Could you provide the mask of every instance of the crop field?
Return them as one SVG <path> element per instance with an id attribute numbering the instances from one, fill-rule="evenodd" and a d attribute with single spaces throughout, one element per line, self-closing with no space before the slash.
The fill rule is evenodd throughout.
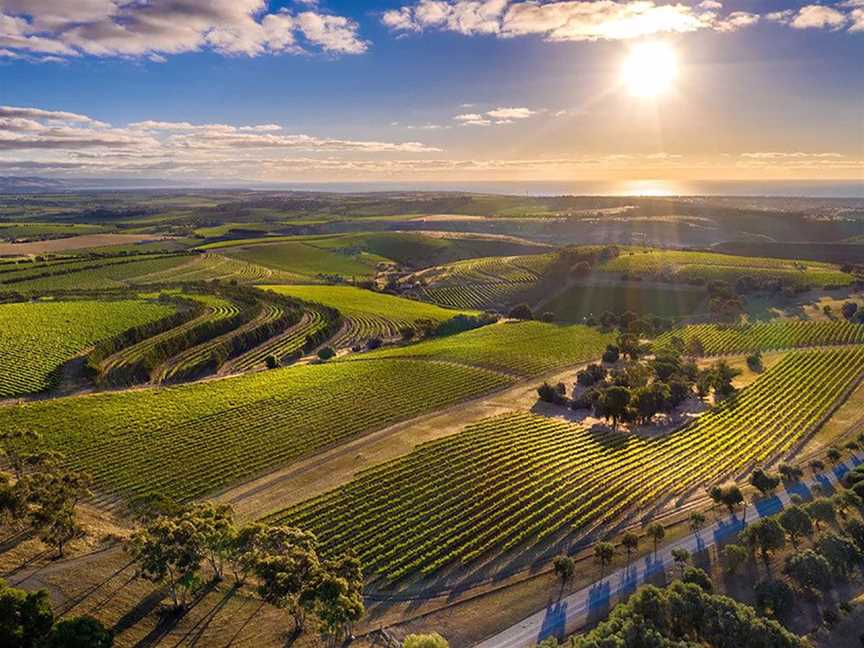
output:
<path id="1" fill-rule="evenodd" d="M 554 258 L 553 254 L 538 254 L 507 257 L 494 257 L 465 260 L 437 267 L 415 275 L 426 284 L 419 291 L 420 296 L 435 303 L 452 308 L 501 308 L 517 299 L 518 295 L 530 287 Z"/>
<path id="2" fill-rule="evenodd" d="M 608 343 L 615 337 L 585 326 L 577 325 L 565 326 L 532 321 L 491 325 L 456 335 L 422 342 L 410 346 L 381 350 L 370 354 L 347 356 L 343 362 L 363 362 L 371 358 L 420 358 L 483 367 L 519 376 L 536 375 L 562 366 L 579 364 L 599 358 Z"/>
<path id="3" fill-rule="evenodd" d="M 850 284 L 854 279 L 852 275 L 840 271 L 838 266 L 825 263 L 796 261 L 772 258 L 744 257 L 703 252 L 660 250 L 647 250 L 625 253 L 601 265 L 602 271 L 638 276 L 652 276 L 659 279 L 691 283 L 724 280 L 733 283 L 741 277 L 748 276 L 760 281 L 769 280 L 780 280 L 789 285 L 819 287 Z"/>
<path id="4" fill-rule="evenodd" d="M 187 263 L 189 259 L 187 255 L 142 255 L 136 256 L 89 259 L 59 260 L 40 263 L 19 264 L 14 270 L 5 265 L 0 266 L 0 291 L 32 292 L 71 289 L 105 289 L 126 286 L 138 277 L 166 270 Z"/>
<path id="5" fill-rule="evenodd" d="M 545 310 L 555 313 L 557 321 L 578 321 L 585 317 L 592 316 L 596 317 L 607 311 L 619 314 L 631 311 L 639 315 L 648 314 L 658 316 L 675 318 L 690 315 L 699 310 L 706 300 L 706 291 L 686 286 L 662 288 L 643 286 L 638 283 L 618 285 L 598 282 L 573 285 L 566 289 L 545 305 Z"/>
<path id="6" fill-rule="evenodd" d="M 299 322 L 281 334 L 270 339 L 223 365 L 220 372 L 224 374 L 251 370 L 263 366 L 267 357 L 272 355 L 281 361 L 302 349 L 308 337 L 313 336 L 327 327 L 327 321 L 320 311 L 313 308 L 305 311 Z"/>
<path id="7" fill-rule="evenodd" d="M 98 342 L 134 327 L 166 317 L 175 311 L 172 307 L 142 300 L 102 301 L 83 300 L 79 301 L 53 301 L 5 304 L 0 306 L 0 397 L 18 396 L 51 388 L 55 382 L 52 375 L 56 369 Z"/>
<path id="8" fill-rule="evenodd" d="M 278 293 L 338 309 L 346 319 L 346 327 L 331 343 L 334 347 L 343 347 L 362 342 L 374 337 L 391 338 L 398 336 L 401 328 L 406 327 L 413 328 L 418 320 L 429 320 L 435 323 L 446 321 L 461 312 L 442 308 L 435 305 L 362 289 L 350 286 L 260 286 Z"/>
<path id="9" fill-rule="evenodd" d="M 751 386 L 683 428 L 663 437 L 648 438 L 609 431 L 591 431 L 579 425 L 525 413 L 505 414 L 467 427 L 463 432 L 419 446 L 404 457 L 373 467 L 346 485 L 272 516 L 270 520 L 314 531 L 328 550 L 335 553 L 350 549 L 357 552 L 368 572 L 392 581 L 417 573 L 428 574 L 452 563 L 468 563 L 482 557 L 534 543 L 569 527 L 577 534 L 722 478 L 742 473 L 755 463 L 766 464 L 790 451 L 859 380 L 864 372 L 864 348 L 793 352 Z"/>
<path id="10" fill-rule="evenodd" d="M 821 346 L 860 343 L 864 342 L 864 325 L 843 320 L 833 321 L 775 320 L 740 326 L 724 326 L 713 324 L 690 325 L 682 328 L 668 331 L 657 338 L 654 346 L 661 348 L 669 344 L 674 337 L 684 340 L 685 346 L 697 338 L 702 344 L 705 355 L 729 355 L 759 351 L 768 351 L 810 346 Z"/>
<path id="11" fill-rule="evenodd" d="M 359 363 L 333 363 L 285 368 L 214 381 L 41 401 L 13 408 L 0 408 L 0 430 L 25 429 L 42 433 L 48 445 L 63 452 L 72 464 L 93 474 L 99 489 L 123 495 L 158 493 L 184 500 L 198 497 L 295 460 L 311 452 L 412 417 L 427 413 L 511 384 L 511 378 L 478 368 L 408 360 L 384 360 Z"/>
<path id="12" fill-rule="evenodd" d="M 338 251 L 333 251 L 313 245 L 314 241 L 303 240 L 261 244 L 242 247 L 230 247 L 221 252 L 229 257 L 271 269 L 315 279 L 320 275 L 339 275 L 347 278 L 356 277 L 368 277 L 374 275 L 378 262 L 389 262 L 385 258 L 364 252 L 353 254 L 345 254 Z"/>
<path id="13" fill-rule="evenodd" d="M 241 283 L 270 282 L 284 282 L 309 281 L 306 277 L 297 274 L 271 269 L 260 265 L 239 260 L 218 254 L 209 253 L 194 256 L 185 264 L 136 278 L 135 283 L 163 283 L 205 281 L 216 279 L 223 281 L 235 280 Z"/>

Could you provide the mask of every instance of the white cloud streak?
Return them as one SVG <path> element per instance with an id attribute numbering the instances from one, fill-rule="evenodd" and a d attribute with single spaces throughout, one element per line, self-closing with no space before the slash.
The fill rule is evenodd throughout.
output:
<path id="1" fill-rule="evenodd" d="M 313 4 L 303 11 L 295 12 L 284 9 L 268 13 L 268 0 L 149 0 L 145 2 L 125 0 L 0 0 L 0 50 L 20 56 L 76 57 L 80 55 L 142 57 L 159 62 L 167 55 L 208 49 L 227 55 L 259 56 L 263 54 L 300 53 L 315 51 L 337 54 L 361 54 L 369 45 L 359 37 L 357 24 L 348 18 L 319 12 Z"/>

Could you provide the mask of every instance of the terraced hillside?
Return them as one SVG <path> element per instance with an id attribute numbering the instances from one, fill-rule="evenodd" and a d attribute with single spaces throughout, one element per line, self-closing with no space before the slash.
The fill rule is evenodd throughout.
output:
<path id="1" fill-rule="evenodd" d="M 569 527 L 577 535 L 629 513 L 645 510 L 699 486 L 742 473 L 756 464 L 768 464 L 792 450 L 864 375 L 864 348 L 830 350 L 793 352 L 744 391 L 683 428 L 665 436 L 650 438 L 598 430 L 526 413 L 502 415 L 468 427 L 461 433 L 420 446 L 407 456 L 370 469 L 345 486 L 272 516 L 271 521 L 296 525 L 316 533 L 330 552 L 357 551 L 368 571 L 393 581 L 415 573 L 428 574 L 452 563 L 467 563 L 491 554 L 538 542 Z"/>
<path id="2" fill-rule="evenodd" d="M 334 348 L 349 347 L 375 337 L 386 339 L 398 337 L 403 328 L 416 328 L 418 322 L 425 320 L 435 324 L 445 321 L 462 312 L 443 308 L 427 303 L 361 289 L 350 286 L 267 286 L 267 290 L 338 309 L 345 316 L 345 326 L 330 343 Z M 467 314 L 477 314 L 473 310 Z"/>
<path id="3" fill-rule="evenodd" d="M 681 329 L 673 329 L 659 336 L 655 342 L 655 348 L 661 348 L 670 345 L 675 337 L 682 341 L 685 349 L 691 348 L 694 342 L 703 349 L 704 355 L 729 355 L 759 351 L 781 350 L 799 347 L 850 344 L 864 342 L 864 325 L 843 320 L 829 321 L 785 320 L 785 319 L 740 326 L 724 326 L 712 324 L 689 325 Z"/>
<path id="4" fill-rule="evenodd" d="M 51 388 L 56 382 L 55 370 L 99 342 L 127 330 L 171 315 L 175 311 L 172 306 L 151 301 L 125 299 L 121 300 L 87 300 L 14 303 L 0 305 L 0 397 L 18 396 Z"/>
<path id="5" fill-rule="evenodd" d="M 234 259 L 223 255 L 212 253 L 207 253 L 194 256 L 189 259 L 188 263 L 136 278 L 135 283 L 169 283 L 219 280 L 224 281 L 234 280 L 241 283 L 277 282 L 290 282 L 307 280 L 307 278 L 297 274 L 275 270 L 256 264 Z"/>

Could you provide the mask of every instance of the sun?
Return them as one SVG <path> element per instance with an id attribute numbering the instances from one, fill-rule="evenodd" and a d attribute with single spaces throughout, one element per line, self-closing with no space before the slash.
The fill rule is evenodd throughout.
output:
<path id="1" fill-rule="evenodd" d="M 644 42 L 633 46 L 624 62 L 622 70 L 622 83 L 633 95 L 643 97 L 654 97 L 663 93 L 671 87 L 678 75 L 678 63 L 675 50 L 668 43 L 658 42 Z"/>

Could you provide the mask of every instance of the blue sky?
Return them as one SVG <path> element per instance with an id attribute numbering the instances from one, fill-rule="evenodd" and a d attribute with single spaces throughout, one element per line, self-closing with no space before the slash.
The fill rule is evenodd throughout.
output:
<path id="1" fill-rule="evenodd" d="M 685 179 L 816 178 L 864 178 L 864 0 L 813 3 L 753 1 L 689 3 L 533 0 L 423 0 L 412 2 L 213 0 L 69 0 L 0 0 L 0 106 L 0 175 L 183 176 L 229 180 L 524 180 L 676 178 Z M 648 42 L 674 54 L 676 74 L 672 80 L 653 82 L 657 67 L 643 66 L 653 96 L 636 96 L 622 72 Z"/>

